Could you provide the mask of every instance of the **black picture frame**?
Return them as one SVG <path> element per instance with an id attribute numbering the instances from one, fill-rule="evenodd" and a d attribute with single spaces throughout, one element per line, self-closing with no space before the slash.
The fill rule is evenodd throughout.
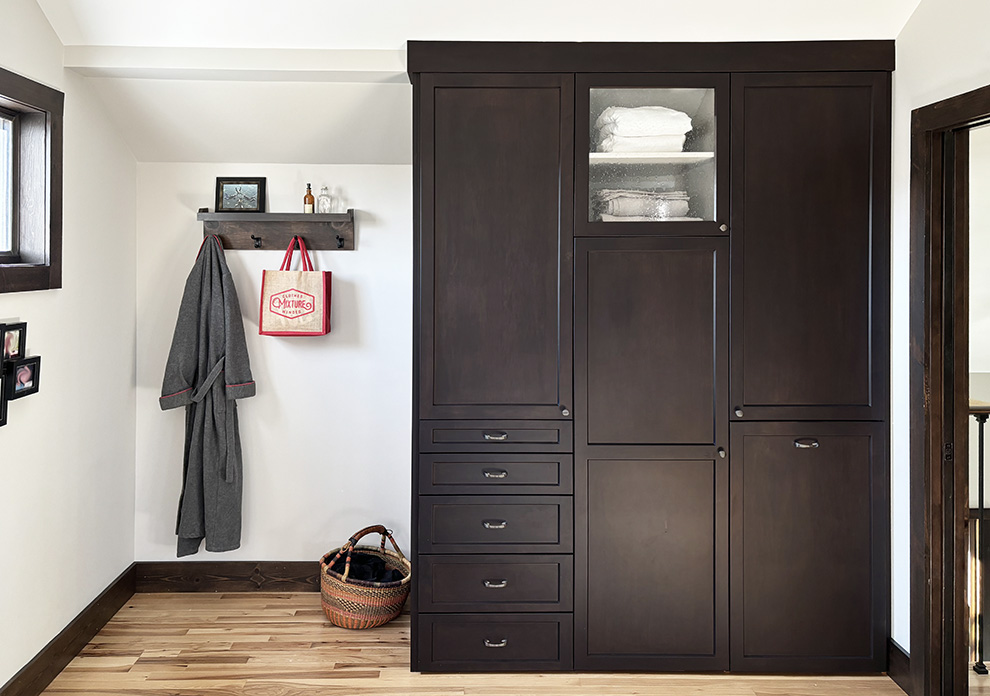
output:
<path id="1" fill-rule="evenodd" d="M 266 208 L 266 177 L 216 177 L 215 212 L 232 212 L 247 213 L 251 212 L 264 213 Z"/>
<path id="2" fill-rule="evenodd" d="M 20 360 L 25 356 L 27 336 L 27 322 L 19 322 L 10 324 L 0 325 L 0 330 L 2 330 L 2 360 L 6 362 Z M 8 355 L 8 334 L 15 334 L 16 350 L 12 354 Z"/>
<path id="3" fill-rule="evenodd" d="M 41 356 L 31 356 L 7 364 L 6 377 L 6 392 L 7 400 L 14 400 L 38 393 L 40 386 Z M 24 369 L 30 369 L 30 380 L 28 384 L 19 388 L 19 384 L 24 384 L 21 374 Z"/>
<path id="4" fill-rule="evenodd" d="M 8 403 L 6 391 L 9 378 L 5 370 L 0 370 L 0 427 L 1 427 L 7 424 Z"/>

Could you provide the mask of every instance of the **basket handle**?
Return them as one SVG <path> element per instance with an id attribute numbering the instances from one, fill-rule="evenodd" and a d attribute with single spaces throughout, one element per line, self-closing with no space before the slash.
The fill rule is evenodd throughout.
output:
<path id="1" fill-rule="evenodd" d="M 392 536 L 392 532 L 382 525 L 373 525 L 363 529 L 352 535 L 344 545 L 340 549 L 330 564 L 331 566 L 346 552 L 345 569 L 341 579 L 346 582 L 349 575 L 353 549 L 361 539 L 369 534 L 377 533 L 381 535 L 381 550 L 385 548 L 386 536 L 395 550 L 402 559 L 406 558 L 400 549 Z"/>

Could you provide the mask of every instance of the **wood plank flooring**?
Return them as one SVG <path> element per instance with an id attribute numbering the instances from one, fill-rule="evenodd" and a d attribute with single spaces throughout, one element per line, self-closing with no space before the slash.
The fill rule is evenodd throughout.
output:
<path id="1" fill-rule="evenodd" d="M 136 594 L 51 684 L 44 694 L 85 694 L 93 696 L 308 696 L 328 694 L 408 696 L 592 696 L 682 696 L 698 694 L 717 696 L 903 696 L 903 692 L 887 677 L 779 677 L 720 675 L 570 674 L 415 674 L 408 670 L 409 624 L 406 615 L 376 630 L 350 631 L 329 625 L 322 613 L 318 593 Z"/>

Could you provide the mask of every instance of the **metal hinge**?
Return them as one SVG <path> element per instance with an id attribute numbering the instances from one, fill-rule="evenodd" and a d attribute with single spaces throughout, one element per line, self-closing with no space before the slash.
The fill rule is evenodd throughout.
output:
<path id="1" fill-rule="evenodd" d="M 943 457 L 945 461 L 953 461 L 953 443 L 946 443 L 943 448 Z"/>

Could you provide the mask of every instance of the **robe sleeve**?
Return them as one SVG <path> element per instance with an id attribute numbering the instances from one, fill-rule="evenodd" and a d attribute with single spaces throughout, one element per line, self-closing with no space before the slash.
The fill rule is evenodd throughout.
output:
<path id="1" fill-rule="evenodd" d="M 237 294 L 232 277 L 227 266 L 221 249 L 220 253 L 224 303 L 225 340 L 226 339 L 224 371 L 226 398 L 230 400 L 250 397 L 255 395 L 256 387 L 251 371 L 244 330 Z"/>
<path id="2" fill-rule="evenodd" d="M 203 277 L 204 269 L 208 270 L 204 255 L 200 254 L 187 279 L 180 306 L 164 376 L 160 404 L 162 410 L 172 409 L 190 404 L 196 384 L 198 364 L 199 322 L 200 306 L 203 289 Z"/>

